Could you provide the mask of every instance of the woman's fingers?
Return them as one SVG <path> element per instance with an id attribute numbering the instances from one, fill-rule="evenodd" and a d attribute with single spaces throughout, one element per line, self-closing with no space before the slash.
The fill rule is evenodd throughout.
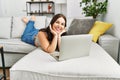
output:
<path id="1" fill-rule="evenodd" d="M 50 23 L 49 28 L 50 26 L 50 30 L 53 35 L 57 35 L 57 34 L 52 28 Z"/>

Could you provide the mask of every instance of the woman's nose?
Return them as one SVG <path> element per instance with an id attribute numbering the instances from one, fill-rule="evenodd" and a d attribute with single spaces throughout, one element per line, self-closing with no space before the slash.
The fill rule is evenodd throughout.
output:
<path id="1" fill-rule="evenodd" d="M 58 24 L 58 27 L 61 27 L 61 24 Z"/>

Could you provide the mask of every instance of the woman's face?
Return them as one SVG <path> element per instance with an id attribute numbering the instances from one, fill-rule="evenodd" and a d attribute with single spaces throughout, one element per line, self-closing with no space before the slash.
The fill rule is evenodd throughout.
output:
<path id="1" fill-rule="evenodd" d="M 55 32 L 59 33 L 63 31 L 65 27 L 65 21 L 63 17 L 61 17 L 57 19 L 54 23 L 52 27 L 52 28 Z"/>

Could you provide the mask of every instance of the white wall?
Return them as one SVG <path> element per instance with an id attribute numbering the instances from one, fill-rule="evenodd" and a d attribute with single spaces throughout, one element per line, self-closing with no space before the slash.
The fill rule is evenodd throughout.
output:
<path id="1" fill-rule="evenodd" d="M 114 0 L 109 0 L 108 11 L 106 15 L 104 20 L 108 22 L 109 22 L 113 23 L 113 27 L 111 28 L 110 33 L 116 36 L 120 39 L 120 13 L 119 9 L 120 7 L 120 0 L 112 1 Z"/>
<path id="2" fill-rule="evenodd" d="M 67 17 L 78 18 L 79 17 L 83 17 L 82 13 L 82 9 L 80 7 L 80 1 L 82 0 L 67 0 Z"/>
<path id="3" fill-rule="evenodd" d="M 0 15 L 3 15 L 3 9 L 2 11 L 3 8 L 3 4 L 4 6 L 3 0 L 0 0 Z"/>
<path id="4" fill-rule="evenodd" d="M 64 14 L 66 17 L 67 13 L 67 8 L 66 10 L 67 4 L 67 0 L 54 0 L 55 2 L 55 14 L 60 13 Z"/>
<path id="5" fill-rule="evenodd" d="M 1 11 L 0 16 L 13 16 L 13 15 L 17 16 L 22 15 L 26 15 L 26 12 L 22 11 L 26 9 L 26 3 L 25 5 L 26 0 L 0 0 L 1 3 L 0 6 L 1 7 L 0 10 Z"/>

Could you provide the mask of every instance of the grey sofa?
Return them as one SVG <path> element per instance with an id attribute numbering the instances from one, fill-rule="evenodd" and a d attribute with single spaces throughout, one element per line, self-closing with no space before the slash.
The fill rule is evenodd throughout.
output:
<path id="1" fill-rule="evenodd" d="M 36 49 L 36 47 L 23 42 L 22 42 L 20 38 L 24 30 L 25 26 L 25 25 L 21 20 L 21 18 L 24 16 L 14 16 L 12 17 L 0 17 L 0 45 L 2 45 L 4 49 L 5 61 L 5 63 L 6 67 L 10 67 L 15 63 L 21 58 L 30 52 Z M 98 43 L 99 44 L 117 61 L 118 59 L 118 48 L 119 40 L 115 37 L 113 37 L 113 36 L 109 34 L 104 34 L 106 35 L 103 35 L 99 38 Z M 36 19 L 35 25 L 38 29 L 42 28 L 46 26 L 48 26 L 49 22 L 51 18 L 49 18 L 45 16 L 37 16 Z M 68 31 L 69 29 L 69 27 L 73 19 L 69 18 L 66 20 L 68 21 L 67 26 Z M 0 60 L 0 67 L 1 65 L 1 58 Z M 83 19 L 85 20 L 89 19 L 87 18 Z M 30 18 L 30 16 L 27 17 Z M 90 22 L 92 20 L 91 18 Z"/>

